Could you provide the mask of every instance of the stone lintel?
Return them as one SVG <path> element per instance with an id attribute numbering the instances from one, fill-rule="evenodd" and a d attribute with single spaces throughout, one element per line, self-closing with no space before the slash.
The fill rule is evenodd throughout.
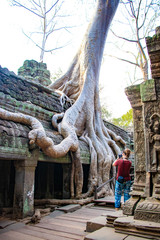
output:
<path id="1" fill-rule="evenodd" d="M 38 151 L 37 156 L 38 161 L 44 162 L 48 162 L 61 163 L 61 164 L 66 163 L 71 163 L 71 159 L 69 155 L 70 154 L 66 154 L 64 157 L 56 158 L 50 157 L 46 155 L 42 152 Z"/>
<path id="2" fill-rule="evenodd" d="M 16 169 L 21 168 L 29 167 L 33 168 L 34 171 L 34 169 L 37 165 L 37 161 L 35 160 L 25 160 L 23 161 L 15 161 L 14 164 L 16 168 Z"/>
<path id="3" fill-rule="evenodd" d="M 24 160 L 28 158 L 28 160 L 31 156 L 31 153 L 27 150 L 29 149 L 22 149 L 11 147 L 13 148 L 0 146 L 0 159 L 9 160 Z"/>

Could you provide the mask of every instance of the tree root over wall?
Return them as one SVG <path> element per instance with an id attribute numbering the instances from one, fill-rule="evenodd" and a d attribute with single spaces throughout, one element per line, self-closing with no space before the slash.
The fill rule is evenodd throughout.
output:
<path id="1" fill-rule="evenodd" d="M 99 0 L 95 14 L 82 43 L 79 50 L 66 74 L 48 87 L 59 92 L 62 104 L 69 99 L 73 104 L 65 113 L 55 114 L 52 119 L 52 124 L 64 138 L 60 144 L 54 145 L 53 141 L 47 137 L 42 125 L 36 118 L 19 113 L 12 113 L 0 108 L 0 118 L 29 125 L 33 128 L 29 133 L 29 143 L 32 144 L 34 143 L 38 145 L 46 155 L 55 158 L 61 157 L 66 155 L 68 151 L 71 151 L 72 159 L 71 186 L 71 198 L 83 199 L 82 198 L 88 199 L 93 193 L 95 186 L 99 186 L 110 178 L 110 172 L 112 163 L 120 152 L 119 144 L 125 145 L 125 143 L 121 137 L 117 136 L 111 131 L 105 127 L 101 117 L 101 111 L 99 95 L 99 75 L 104 46 L 109 27 L 118 5 L 119 0 Z M 88 182 L 88 191 L 82 195 L 83 179 L 83 170 L 80 158 L 80 151 L 78 138 L 84 141 L 88 144 L 90 150 L 91 158 L 90 168 Z M 105 186 L 105 193 L 111 196 L 112 190 L 109 184 Z M 78 201 L 71 199 L 71 203 Z M 81 202 L 86 201 L 84 200 L 78 200 Z M 105 194 L 103 190 L 101 194 Z"/>

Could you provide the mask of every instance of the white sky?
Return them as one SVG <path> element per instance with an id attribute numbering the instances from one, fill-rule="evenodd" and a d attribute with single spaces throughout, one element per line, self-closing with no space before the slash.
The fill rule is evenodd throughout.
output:
<path id="1" fill-rule="evenodd" d="M 13 7 L 9 6 L 8 0 L 0 0 L 0 27 L 1 31 L 0 44 L 0 65 L 7 68 L 11 71 L 17 72 L 18 68 L 22 66 L 24 61 L 27 59 L 33 59 L 39 62 L 39 57 L 40 51 L 27 38 L 23 33 L 22 29 L 26 32 L 33 28 L 34 18 L 21 8 Z M 131 107 L 129 102 L 124 92 L 124 88 L 128 86 L 129 84 L 126 73 L 130 70 L 129 66 L 119 61 L 109 57 L 105 57 L 101 68 L 100 79 L 100 84 L 103 88 L 101 95 L 101 102 L 106 105 L 109 112 L 112 112 L 112 117 L 119 117 L 126 113 Z M 43 61 L 47 63 L 48 70 L 52 73 L 56 72 L 60 68 L 65 71 L 76 53 L 79 46 L 87 25 L 84 22 L 80 12 L 75 17 L 74 15 L 75 22 L 81 26 L 72 30 L 70 34 L 62 35 L 61 39 L 65 37 L 65 42 L 71 42 L 71 44 L 64 48 L 52 54 L 47 54 L 45 60 Z M 112 51 L 111 47 L 109 43 L 111 40 L 110 37 L 106 44 L 105 54 L 108 51 Z M 70 21 L 74 22 L 73 16 Z M 83 23 L 81 25 L 81 19 Z"/>

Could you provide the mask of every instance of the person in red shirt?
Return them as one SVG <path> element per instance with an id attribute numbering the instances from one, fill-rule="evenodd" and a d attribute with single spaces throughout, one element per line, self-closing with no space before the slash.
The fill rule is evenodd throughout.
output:
<path id="1" fill-rule="evenodd" d="M 131 152 L 130 149 L 125 149 L 122 154 L 122 157 L 114 161 L 113 166 L 117 166 L 118 168 L 116 179 L 115 192 L 115 209 L 118 210 L 119 210 L 120 206 L 121 206 L 121 202 L 122 190 L 124 190 L 124 202 L 128 200 L 130 197 L 129 193 L 130 191 L 131 183 L 130 170 L 132 163 L 130 160 L 128 160 L 129 157 Z"/>

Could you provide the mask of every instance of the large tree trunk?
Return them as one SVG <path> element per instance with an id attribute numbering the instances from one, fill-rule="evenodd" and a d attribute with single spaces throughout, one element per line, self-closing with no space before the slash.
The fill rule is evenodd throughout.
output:
<path id="1" fill-rule="evenodd" d="M 59 90 L 63 93 L 62 98 L 66 95 L 75 101 L 71 108 L 66 111 L 62 121 L 58 126 L 60 132 L 66 139 L 71 140 L 71 147 L 77 143 L 76 149 L 74 151 L 74 156 L 73 160 L 74 164 L 73 171 L 76 169 L 75 175 L 76 191 L 77 197 L 82 193 L 83 177 L 82 167 L 79 156 L 78 142 L 75 136 L 79 136 L 82 139 L 87 142 L 90 148 L 91 156 L 91 160 L 89 182 L 89 191 L 83 196 L 86 197 L 92 193 L 95 185 L 100 184 L 109 178 L 111 164 L 119 150 L 116 144 L 118 139 L 111 137 L 111 132 L 106 130 L 101 118 L 101 112 L 99 96 L 99 74 L 103 53 L 106 38 L 109 27 L 119 2 L 119 0 L 107 1 L 99 0 L 97 8 L 93 20 L 88 29 L 80 48 L 71 65 L 67 73 L 54 83 L 49 86 L 50 88 Z M 74 196 L 73 188 L 74 184 L 72 182 L 72 196 Z M 110 189 L 108 187 L 108 194 Z"/>
<path id="2" fill-rule="evenodd" d="M 68 151 L 72 151 L 71 197 L 84 198 L 91 196 L 95 185 L 99 185 L 109 179 L 110 175 L 111 164 L 120 151 L 117 142 L 119 141 L 124 144 L 123 140 L 112 132 L 106 129 L 101 118 L 101 112 L 99 94 L 99 75 L 105 41 L 109 27 L 118 5 L 119 0 L 99 0 L 94 18 L 89 27 L 79 50 L 66 74 L 48 87 L 58 90 L 61 94 L 62 102 L 67 97 L 73 100 L 73 105 L 64 113 L 54 115 L 52 119 L 52 123 L 54 127 L 57 127 L 58 131 L 65 139 L 60 144 L 56 145 L 46 135 L 41 124 L 34 118 L 21 114 L 9 113 L 1 108 L 0 117 L 4 119 L 19 121 L 32 126 L 32 130 L 29 134 L 30 143 L 36 143 L 48 156 L 59 157 L 66 155 Z M 88 143 L 91 154 L 91 160 L 89 177 L 88 182 L 88 192 L 82 195 L 83 179 L 83 171 L 80 156 L 80 152 L 78 138 L 79 138 Z M 106 194 L 111 194 L 110 187 L 108 184 L 105 189 Z M 73 192 L 76 186 L 76 193 Z M 104 193 L 104 189 L 102 189 L 102 193 Z"/>

